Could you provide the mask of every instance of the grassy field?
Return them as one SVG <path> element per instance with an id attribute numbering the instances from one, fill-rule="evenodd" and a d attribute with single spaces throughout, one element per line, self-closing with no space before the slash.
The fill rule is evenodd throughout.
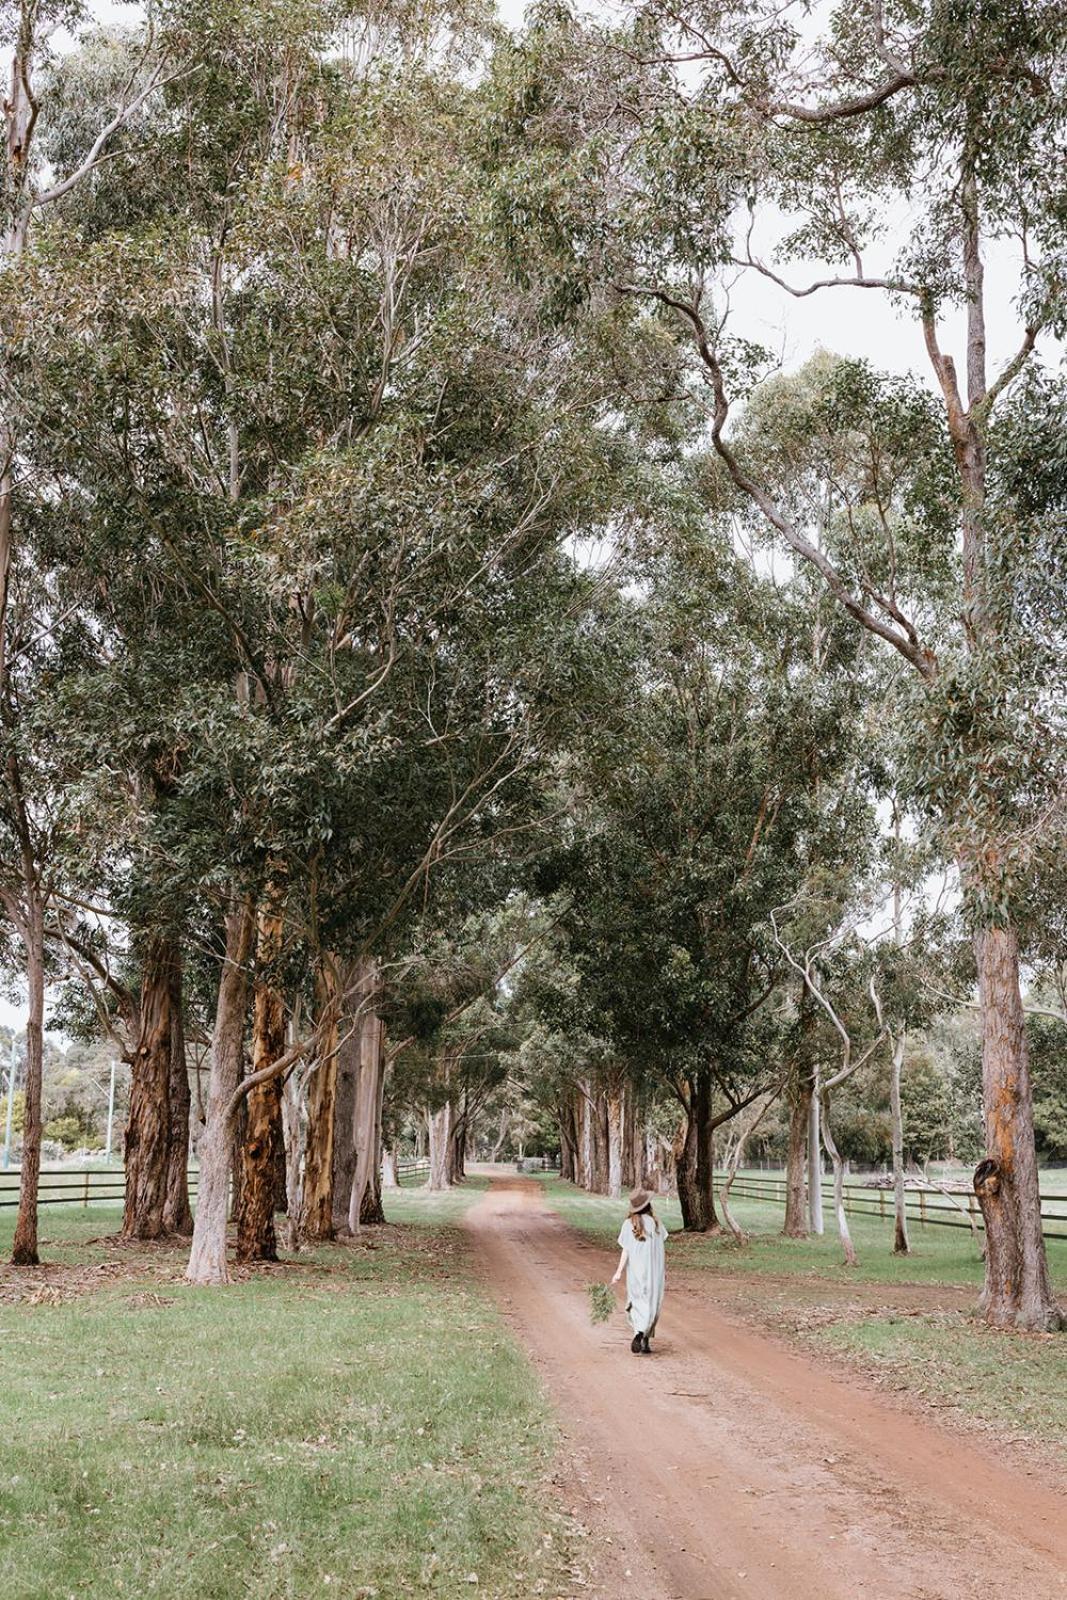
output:
<path id="1" fill-rule="evenodd" d="M 860 1370 L 880 1387 L 999 1436 L 1039 1445 L 1062 1462 L 1067 1460 L 1067 1335 L 999 1334 L 976 1321 L 970 1312 L 982 1277 L 982 1262 L 968 1230 L 934 1227 L 912 1229 L 913 1254 L 898 1258 L 891 1253 L 892 1229 L 875 1217 L 849 1218 L 861 1263 L 855 1270 L 845 1267 L 833 1227 L 822 1239 L 788 1240 L 781 1237 L 782 1207 L 762 1202 L 738 1200 L 732 1209 L 751 1239 L 741 1248 L 729 1237 L 679 1236 L 668 1244 L 668 1312 L 670 1271 L 682 1267 L 706 1274 L 717 1298 L 747 1319 Z M 613 1246 L 625 1204 L 579 1190 L 555 1178 L 545 1177 L 546 1195 L 569 1223 Z M 1050 1267 L 1067 1307 L 1067 1243 L 1049 1243 Z M 675 1200 L 655 1207 L 670 1229 L 681 1229 L 681 1218 Z"/>
<path id="2" fill-rule="evenodd" d="M 556 1440 L 536 1379 L 469 1271 L 463 1237 L 451 1224 L 482 1188 L 474 1179 L 461 1193 L 435 1198 L 411 1189 L 389 1197 L 390 1215 L 404 1225 L 368 1231 L 363 1243 L 311 1251 L 293 1262 L 251 1273 L 226 1290 L 196 1290 L 181 1283 L 182 1248 L 123 1249 L 104 1236 L 119 1222 L 116 1209 L 57 1207 L 42 1214 L 43 1253 L 53 1266 L 32 1281 L 6 1270 L 0 1278 L 0 1435 L 5 1440 L 0 1515 L 4 1600 L 114 1595 L 274 1600 L 481 1594 L 509 1599 L 560 1592 L 569 1533 L 544 1486 Z M 13 1217 L 0 1217 L 0 1249 L 7 1250 Z"/>

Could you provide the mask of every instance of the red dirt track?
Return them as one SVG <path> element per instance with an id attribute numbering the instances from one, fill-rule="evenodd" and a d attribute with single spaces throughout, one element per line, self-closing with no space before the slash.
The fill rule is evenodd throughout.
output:
<path id="1" fill-rule="evenodd" d="M 1034 1474 L 995 1462 L 979 1444 L 899 1411 L 722 1314 L 708 1292 L 672 1296 L 669 1243 L 667 1296 L 653 1358 L 633 1357 L 621 1311 L 608 1325 L 592 1326 L 585 1286 L 612 1273 L 616 1255 L 578 1236 L 546 1205 L 540 1185 L 530 1180 L 498 1178 L 467 1220 L 488 1279 L 563 1419 L 566 1450 L 560 1482 L 566 1505 L 590 1532 L 592 1577 L 573 1593 L 613 1600 L 982 1600 L 1067 1600 L 1067 1496 Z"/>

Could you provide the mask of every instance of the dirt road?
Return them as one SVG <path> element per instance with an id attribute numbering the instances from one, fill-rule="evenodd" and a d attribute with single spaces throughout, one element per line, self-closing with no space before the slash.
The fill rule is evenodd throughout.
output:
<path id="1" fill-rule="evenodd" d="M 668 1254 L 668 1295 L 653 1358 L 631 1356 L 624 1317 L 592 1326 L 585 1285 L 611 1276 L 616 1256 L 575 1234 L 546 1206 L 540 1186 L 527 1179 L 498 1179 L 468 1218 L 485 1271 L 520 1340 L 528 1348 L 562 1417 L 567 1447 L 560 1485 L 567 1505 L 589 1531 L 593 1583 L 574 1592 L 610 1600 L 982 1600 L 1067 1600 L 1067 1497 L 1044 1479 L 999 1464 L 979 1444 L 897 1411 L 717 1310 L 712 1290 L 671 1296 Z"/>

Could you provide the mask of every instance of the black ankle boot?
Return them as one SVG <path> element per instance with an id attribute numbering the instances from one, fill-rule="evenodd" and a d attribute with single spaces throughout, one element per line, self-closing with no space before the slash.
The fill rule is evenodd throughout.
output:
<path id="1" fill-rule="evenodd" d="M 639 1332 L 634 1335 L 631 1344 L 631 1351 L 636 1354 L 643 1353 L 645 1337 L 643 1333 Z"/>

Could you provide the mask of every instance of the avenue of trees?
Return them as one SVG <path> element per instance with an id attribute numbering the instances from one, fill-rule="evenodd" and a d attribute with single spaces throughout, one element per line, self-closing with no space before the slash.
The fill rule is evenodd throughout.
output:
<path id="1" fill-rule="evenodd" d="M 4 973 L 29 1006 L 17 1100 L 21 1190 L 13 1261 L 35 1264 L 41 1142 L 99 1147 L 101 1062 L 122 1059 L 127 1237 L 189 1236 L 191 1281 L 226 1282 L 228 1218 L 243 1262 L 383 1221 L 398 1153 L 426 1154 L 434 1188 L 462 1180 L 465 1159 L 558 1150 L 564 1177 L 614 1196 L 635 1182 L 676 1187 L 688 1229 L 718 1228 L 721 1167 L 763 1153 L 788 1166 L 787 1234 L 823 1227 L 818 1173 L 883 1162 L 895 1175 L 898 1250 L 907 1250 L 904 1169 L 939 1158 L 970 1164 L 986 1230 L 983 1314 L 998 1327 L 1060 1327 L 1040 1232 L 1038 1158 L 1067 1155 L 1067 393 L 1059 350 L 1067 325 L 1067 17 L 1058 4 L 960 0 L 816 7 L 801 26 L 771 1 L 632 5 L 605 15 L 537 4 L 514 34 L 477 5 L 166 0 L 123 25 L 95 26 L 75 0 L 19 0 L 2 9 L 8 57 L 0 310 L 0 879 Z M 750 279 L 782 296 L 886 299 L 914 350 L 914 377 L 885 374 L 845 346 L 783 369 L 745 295 Z M 1019 327 L 1014 353 L 996 362 L 986 348 L 1009 316 Z"/>

